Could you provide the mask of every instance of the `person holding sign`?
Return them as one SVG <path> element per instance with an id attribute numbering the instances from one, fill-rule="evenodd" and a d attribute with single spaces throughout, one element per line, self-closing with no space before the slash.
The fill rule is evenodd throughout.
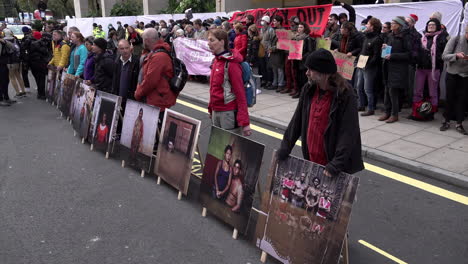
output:
<path id="1" fill-rule="evenodd" d="M 297 140 L 301 137 L 302 143 L 302 152 L 305 159 L 325 166 L 324 174 L 329 177 L 336 176 L 341 172 L 352 174 L 364 169 L 361 153 L 361 141 L 356 96 L 351 86 L 337 71 L 337 66 L 333 56 L 329 50 L 319 49 L 308 56 L 306 62 L 308 82 L 303 88 L 296 110 L 284 134 L 278 154 L 278 160 L 285 160 L 289 155 Z"/>
<path id="2" fill-rule="evenodd" d="M 391 28 L 392 32 L 388 34 L 388 40 L 382 45 L 382 49 L 386 49 L 389 45 L 391 48 L 391 53 L 385 56 L 384 66 L 383 75 L 384 73 L 385 91 L 384 103 L 385 105 L 385 113 L 377 120 L 392 123 L 398 121 L 398 115 L 400 108 L 400 93 L 404 91 L 408 84 L 408 63 L 410 62 L 411 54 L 411 40 L 406 31 L 402 29 L 407 25 L 403 16 L 396 16 L 391 23 Z"/>
<path id="3" fill-rule="evenodd" d="M 278 92 L 284 89 L 285 85 L 284 70 L 286 55 L 284 50 L 278 49 L 277 44 L 278 46 L 278 38 L 275 34 L 275 36 L 271 43 L 272 44 L 268 51 L 270 55 L 269 65 L 272 69 L 273 73 L 273 80 L 272 87 Z M 275 33 L 277 29 L 278 30 L 282 29 L 283 19 L 281 16 L 274 16 L 272 23 L 275 29 Z"/>
<path id="4" fill-rule="evenodd" d="M 380 68 L 381 60 L 380 55 L 383 42 L 380 33 L 382 25 L 379 19 L 375 18 L 371 18 L 366 25 L 365 37 L 363 43 L 361 52 L 359 56 L 359 63 L 363 59 L 366 61 L 363 66 L 358 63 L 357 87 L 359 98 L 359 108 L 365 108 L 366 101 L 367 101 L 368 110 L 360 115 L 362 116 L 369 116 L 374 114 L 376 103 L 376 99 L 374 93 L 374 88 L 376 85 L 375 79 Z"/>

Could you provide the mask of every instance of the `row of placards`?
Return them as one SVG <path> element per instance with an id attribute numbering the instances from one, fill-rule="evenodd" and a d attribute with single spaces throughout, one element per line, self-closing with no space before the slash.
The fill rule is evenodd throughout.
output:
<path id="1" fill-rule="evenodd" d="M 256 243 L 259 248 L 284 263 L 337 263 L 346 232 L 359 178 L 344 173 L 332 178 L 325 176 L 323 166 L 291 156 L 283 161 L 278 161 L 274 155 L 267 183 L 267 189 L 261 194 L 262 202 L 256 225 Z M 98 149 L 120 157 L 133 167 L 147 171 L 151 171 L 182 193 L 187 194 L 190 180 L 191 169 L 201 125 L 200 121 L 168 109 L 165 112 L 160 135 L 156 136 L 158 129 L 159 109 L 136 101 L 127 100 L 119 139 L 116 133 L 120 114 L 121 97 L 98 91 L 69 75 L 62 78 L 58 75 L 59 86 L 49 82 L 49 91 L 52 96 L 56 92 L 60 95 L 58 101 L 51 96 L 49 101 L 56 102 L 64 115 L 70 118 L 76 132 Z M 200 201 L 206 209 L 242 233 L 246 233 L 249 223 L 265 146 L 241 136 L 213 126 L 211 132 L 200 188 Z M 151 164 L 156 137 L 158 141 L 156 162 L 152 171 Z"/>

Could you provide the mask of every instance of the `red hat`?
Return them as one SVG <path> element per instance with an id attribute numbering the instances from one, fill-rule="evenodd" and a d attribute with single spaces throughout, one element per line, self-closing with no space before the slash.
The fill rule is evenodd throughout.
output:
<path id="1" fill-rule="evenodd" d="M 42 36 L 41 32 L 37 31 L 34 31 L 32 34 L 33 37 L 37 40 L 41 39 L 42 37 Z"/>
<path id="2" fill-rule="evenodd" d="M 415 14 L 410 14 L 409 16 L 413 18 L 417 23 L 418 20 L 418 16 Z"/>

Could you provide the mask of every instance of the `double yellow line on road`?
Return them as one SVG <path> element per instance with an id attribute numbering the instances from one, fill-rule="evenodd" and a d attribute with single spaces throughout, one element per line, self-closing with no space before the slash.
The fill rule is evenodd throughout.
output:
<path id="1" fill-rule="evenodd" d="M 414 187 L 423 190 L 440 196 L 465 205 L 468 205 L 468 197 L 424 182 L 419 180 L 414 179 L 403 175 L 368 163 L 364 163 L 366 170 L 368 170 L 375 173 L 394 180 Z M 280 140 L 282 140 L 283 136 L 282 134 L 278 133 L 256 125 L 251 125 L 251 129 L 252 129 L 258 132 Z M 201 112 L 207 113 L 207 109 L 190 103 L 179 99 L 177 99 L 177 103 Z M 301 141 L 297 141 L 296 145 L 301 146 Z"/>

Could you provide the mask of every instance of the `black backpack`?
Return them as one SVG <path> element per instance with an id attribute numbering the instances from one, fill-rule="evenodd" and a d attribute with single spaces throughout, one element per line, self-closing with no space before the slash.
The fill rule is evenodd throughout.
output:
<path id="1" fill-rule="evenodd" d="M 167 54 L 171 57 L 173 66 L 174 75 L 175 76 L 170 79 L 168 79 L 165 75 L 164 78 L 169 82 L 170 88 L 173 92 L 177 94 L 181 92 L 183 89 L 188 79 L 188 72 L 184 63 L 176 57 L 174 50 L 173 49 L 171 53 L 164 49 L 156 49 L 155 53 L 159 52 L 163 52 Z"/>

